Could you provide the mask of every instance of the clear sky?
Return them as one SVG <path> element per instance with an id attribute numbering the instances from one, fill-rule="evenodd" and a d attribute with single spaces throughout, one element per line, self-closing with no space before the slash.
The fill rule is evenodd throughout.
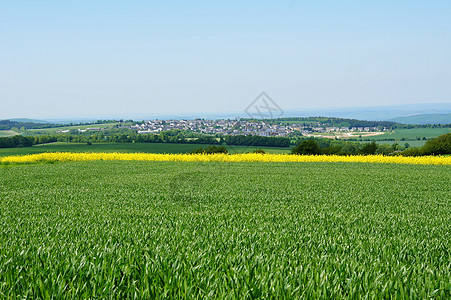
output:
<path id="1" fill-rule="evenodd" d="M 364 106 L 451 101 L 451 0 L 419 1 L 297 1 L 293 0 L 261 1 L 88 1 L 81 0 L 31 1 L 0 1 L 0 118 L 27 117 L 31 118 L 98 117 L 110 115 L 163 114 L 242 111 L 264 89 L 284 110 L 331 107 Z"/>

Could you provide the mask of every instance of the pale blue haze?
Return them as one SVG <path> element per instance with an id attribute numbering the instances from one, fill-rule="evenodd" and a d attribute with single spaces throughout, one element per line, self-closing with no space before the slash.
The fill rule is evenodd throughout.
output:
<path id="1" fill-rule="evenodd" d="M 242 111 L 263 89 L 285 110 L 301 110 L 311 108 L 357 106 L 371 106 L 414 103 L 451 102 L 451 1 L 214 1 L 0 1 L 0 118 L 26 117 L 33 118 L 131 116 L 135 114 L 164 115 L 182 113 Z"/>

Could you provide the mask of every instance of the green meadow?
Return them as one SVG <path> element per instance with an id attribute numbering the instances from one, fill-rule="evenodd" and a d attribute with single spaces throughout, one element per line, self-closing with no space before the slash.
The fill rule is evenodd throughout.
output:
<path id="1" fill-rule="evenodd" d="M 404 138 L 407 140 L 415 140 L 418 136 L 421 140 L 424 137 L 428 139 L 430 138 L 434 138 L 441 135 L 451 132 L 451 128 L 414 128 L 410 129 L 397 129 L 392 132 L 388 132 L 382 135 L 375 136 L 369 137 L 365 137 L 365 139 L 379 140 L 381 139 L 392 138 L 397 140 L 397 142 Z"/>
<path id="2" fill-rule="evenodd" d="M 42 134 L 47 135 L 54 135 L 58 133 L 59 131 L 68 130 L 79 130 L 77 129 L 84 130 L 90 128 L 112 128 L 115 126 L 119 125 L 128 126 L 132 124 L 130 123 L 126 123 L 112 122 L 114 123 L 95 124 L 83 125 L 63 126 L 59 127 L 55 127 L 36 129 L 30 129 L 25 131 L 25 134 L 30 135 L 38 135 Z M 94 134 L 97 131 L 93 131 Z"/>
<path id="3" fill-rule="evenodd" d="M 0 138 L 3 137 L 9 137 L 20 134 L 12 130 L 0 130 Z"/>
<path id="4" fill-rule="evenodd" d="M 6 166 L 0 168 L 0 298 L 17 299 L 103 298 L 186 299 L 208 298 L 253 299 L 316 299 L 359 298 L 386 299 L 451 298 L 451 166 L 348 163 L 207 163 L 96 161 L 86 162 Z"/>

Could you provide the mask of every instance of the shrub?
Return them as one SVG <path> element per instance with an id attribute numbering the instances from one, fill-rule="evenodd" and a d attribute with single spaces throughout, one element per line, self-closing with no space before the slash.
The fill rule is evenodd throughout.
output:
<path id="1" fill-rule="evenodd" d="M 411 147 L 413 148 L 409 148 L 401 152 L 400 154 L 404 156 L 420 156 L 424 155 L 424 154 L 421 148 Z"/>
<path id="2" fill-rule="evenodd" d="M 266 152 L 264 150 L 260 149 L 255 149 L 252 153 L 266 154 Z"/>
<path id="3" fill-rule="evenodd" d="M 201 147 L 193 151 L 189 152 L 189 154 L 205 154 L 222 153 L 227 154 L 228 152 L 225 146 L 209 146 L 205 148 L 205 149 Z"/>
<path id="4" fill-rule="evenodd" d="M 383 145 L 378 145 L 377 149 L 375 153 L 376 154 L 380 154 L 387 155 L 393 152 L 394 151 L 393 147 L 387 144 L 381 144 Z"/>
<path id="5" fill-rule="evenodd" d="M 292 154 L 303 155 L 307 155 L 312 154 L 314 155 L 321 154 L 321 150 L 318 144 L 315 140 L 311 139 L 307 140 L 304 140 L 291 150 Z"/>
<path id="6" fill-rule="evenodd" d="M 451 154 L 451 133 L 448 133 L 431 140 L 428 140 L 423 147 L 419 148 L 409 148 L 401 152 L 401 155 L 408 156 L 434 155 Z"/>
<path id="7" fill-rule="evenodd" d="M 342 147 L 338 146 L 330 146 L 322 149 L 322 154 L 329 155 L 338 155 L 342 149 Z"/>
<path id="8" fill-rule="evenodd" d="M 341 155 L 356 155 L 359 151 L 356 145 L 351 143 L 346 143 L 342 148 L 338 154 Z"/>
<path id="9" fill-rule="evenodd" d="M 371 155 L 375 154 L 378 147 L 375 141 L 374 141 L 370 143 L 366 143 L 360 151 L 362 154 L 367 155 Z"/>
<path id="10" fill-rule="evenodd" d="M 422 148 L 423 153 L 426 155 L 434 155 L 447 154 L 451 154 L 451 133 L 447 133 L 436 138 L 428 141 L 425 144 Z"/>

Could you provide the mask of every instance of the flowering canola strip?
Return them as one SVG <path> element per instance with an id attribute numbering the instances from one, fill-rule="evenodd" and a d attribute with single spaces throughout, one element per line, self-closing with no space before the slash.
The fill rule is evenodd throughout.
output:
<path id="1" fill-rule="evenodd" d="M 414 157 L 392 156 L 375 155 L 361 156 L 315 155 L 298 155 L 276 154 L 258 154 L 254 153 L 238 154 L 228 155 L 230 154 L 164 154 L 142 153 L 85 153 L 63 152 L 54 152 L 52 153 L 44 153 L 19 156 L 9 156 L 0 158 L 0 163 L 26 163 L 49 162 L 91 161 L 96 160 L 114 160 L 137 161 L 174 161 L 197 162 L 352 162 L 375 163 L 417 164 L 430 165 L 451 165 L 451 156 L 428 156 Z"/>

